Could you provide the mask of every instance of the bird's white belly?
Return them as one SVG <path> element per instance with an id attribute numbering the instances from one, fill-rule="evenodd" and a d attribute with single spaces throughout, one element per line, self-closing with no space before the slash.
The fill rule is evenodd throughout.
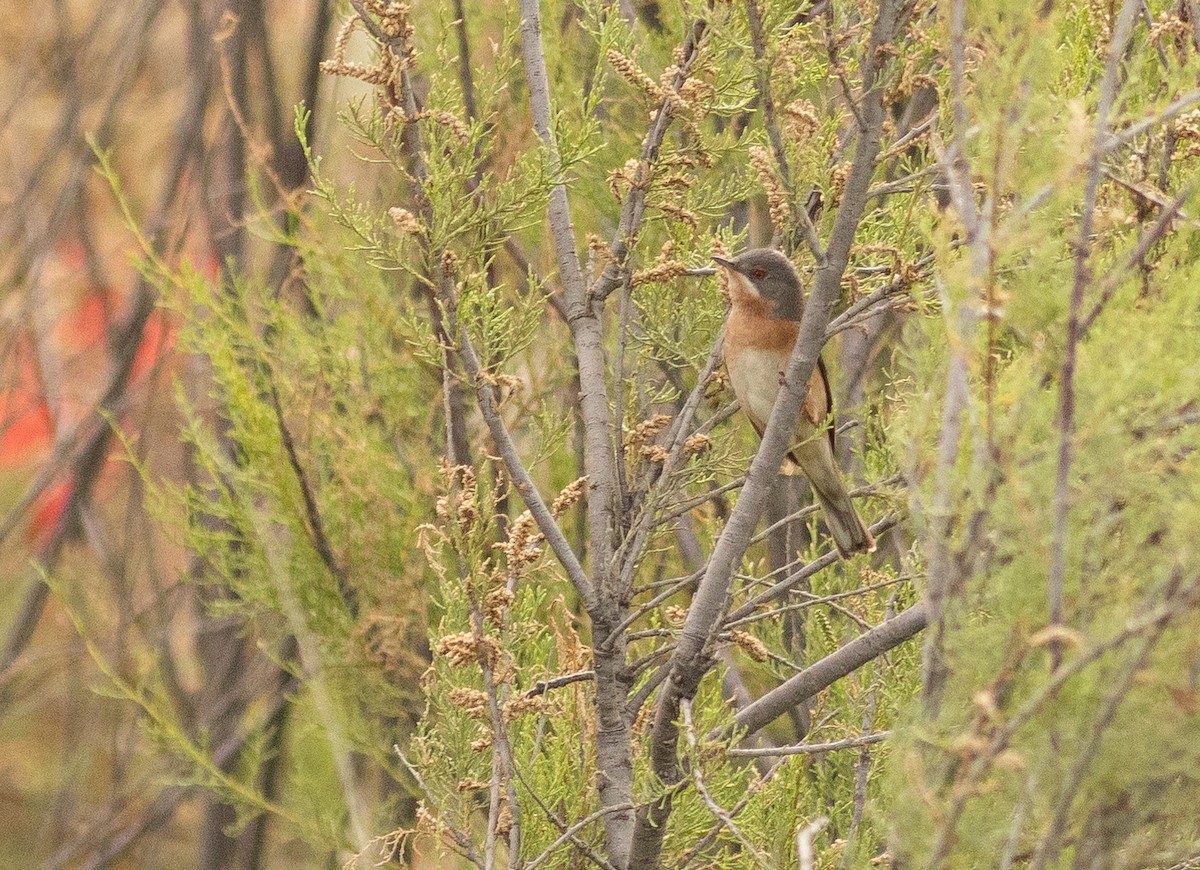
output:
<path id="1" fill-rule="evenodd" d="M 778 395 L 782 374 L 788 360 L 776 353 L 747 347 L 739 355 L 735 365 L 728 367 L 731 384 L 739 402 L 744 410 L 765 425 L 771 414 Z"/>

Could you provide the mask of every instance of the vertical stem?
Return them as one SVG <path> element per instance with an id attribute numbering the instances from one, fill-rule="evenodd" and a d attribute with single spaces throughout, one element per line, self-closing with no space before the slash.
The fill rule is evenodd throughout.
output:
<path id="1" fill-rule="evenodd" d="M 617 516 L 615 460 L 600 315 L 603 303 L 591 301 L 578 256 L 565 183 L 561 178 L 561 161 L 551 123 L 550 91 L 541 33 L 539 0 L 520 0 L 522 56 L 529 91 L 533 126 L 544 146 L 551 174 L 559 179 L 549 192 L 548 217 L 578 366 L 585 466 L 591 488 L 587 500 L 590 564 L 595 601 L 590 613 L 595 637 L 607 637 L 621 621 L 625 594 L 611 580 Z M 602 810 L 633 804 L 632 750 L 630 724 L 626 715 L 625 644 L 622 636 L 603 649 L 594 650 L 597 784 Z M 628 868 L 634 816 L 629 809 L 615 809 L 604 816 L 606 858 L 618 869 Z"/>
<path id="2" fill-rule="evenodd" d="M 1101 161 L 1108 132 L 1108 123 L 1117 88 L 1117 77 L 1122 53 L 1130 35 L 1138 4 L 1137 0 L 1124 0 L 1109 50 L 1107 64 L 1100 94 L 1092 153 L 1081 212 L 1079 233 L 1074 252 L 1074 277 L 1069 306 L 1066 347 L 1060 383 L 1058 410 L 1059 446 L 1054 495 L 1054 527 L 1047 587 L 1049 623 L 1060 626 L 1064 620 L 1064 594 L 1068 537 L 1069 477 L 1074 448 L 1075 380 L 1078 346 L 1081 333 L 1080 311 L 1084 292 L 1091 282 L 1092 273 L 1089 258 L 1098 187 L 1102 171 Z M 1057 670 L 1062 661 L 1062 646 L 1056 642 L 1051 645 L 1052 667 Z"/>

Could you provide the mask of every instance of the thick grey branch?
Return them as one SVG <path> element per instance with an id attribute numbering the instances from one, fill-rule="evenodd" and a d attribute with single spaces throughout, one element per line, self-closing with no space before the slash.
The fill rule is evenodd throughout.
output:
<path id="1" fill-rule="evenodd" d="M 592 486 L 586 503 L 592 583 L 585 601 L 596 637 L 605 637 L 620 620 L 624 605 L 621 592 L 611 580 L 617 523 L 617 473 L 601 318 L 604 303 L 590 298 L 578 256 L 561 159 L 551 124 L 550 91 L 542 39 L 539 0 L 520 0 L 522 58 L 529 95 L 533 126 L 544 148 L 549 169 L 556 181 L 550 191 L 547 212 L 577 362 L 585 471 Z M 625 661 L 625 644 L 619 636 L 611 647 L 594 653 L 597 785 L 605 827 L 604 857 L 620 870 L 628 867 L 634 815 L 626 806 L 633 803 L 633 770 L 630 725 L 625 709 L 627 688 L 621 679 Z"/>
<path id="2" fill-rule="evenodd" d="M 817 662 L 756 701 L 735 715 L 733 724 L 728 731 L 741 730 L 752 733 L 762 728 L 800 703 L 812 697 L 833 683 L 919 633 L 926 626 L 927 612 L 924 603 L 918 603 L 894 618 L 861 635 L 835 652 Z"/>

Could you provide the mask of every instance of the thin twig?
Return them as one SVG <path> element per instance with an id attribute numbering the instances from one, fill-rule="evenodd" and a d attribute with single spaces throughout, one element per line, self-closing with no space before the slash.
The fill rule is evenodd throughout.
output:
<path id="1" fill-rule="evenodd" d="M 593 680 L 595 676 L 594 671 L 586 670 L 537 681 L 533 687 L 524 692 L 523 697 L 529 698 L 545 694 L 551 690 L 582 681 Z"/>
<path id="2" fill-rule="evenodd" d="M 884 741 L 892 735 L 893 731 L 883 731 L 837 741 L 821 743 L 804 743 L 761 749 L 730 749 L 727 754 L 736 757 L 782 756 L 816 754 L 871 745 Z"/>
<path id="3" fill-rule="evenodd" d="M 693 781 L 706 806 L 724 827 L 728 829 L 749 853 L 755 856 L 759 866 L 775 867 L 774 861 L 751 842 L 734 821 L 731 815 L 718 804 L 707 789 L 701 770 L 700 758 L 696 757 L 691 765 L 691 769 Z M 683 699 L 680 704 L 685 730 L 686 741 L 693 754 L 698 756 L 698 743 L 693 720 L 691 699 Z"/>
<path id="4" fill-rule="evenodd" d="M 471 838 L 451 824 L 448 820 L 443 818 L 438 821 L 448 831 L 464 857 L 482 870 L 485 866 L 482 857 L 478 855 Z M 434 809 L 437 805 L 437 800 L 415 765 L 410 762 L 398 744 L 394 744 L 393 749 L 429 803 L 429 809 Z"/>

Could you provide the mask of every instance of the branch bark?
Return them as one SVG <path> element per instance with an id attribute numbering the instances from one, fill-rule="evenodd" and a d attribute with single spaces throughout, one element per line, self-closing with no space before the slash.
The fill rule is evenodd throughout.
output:
<path id="1" fill-rule="evenodd" d="M 924 603 L 919 603 L 857 638 L 804 670 L 735 715 L 732 725 L 726 730 L 726 734 L 739 730 L 752 733 L 762 728 L 801 702 L 814 696 L 828 686 L 919 633 L 927 625 L 928 611 Z"/>
<path id="2" fill-rule="evenodd" d="M 585 469 L 591 488 L 587 501 L 592 596 L 587 607 L 595 637 L 608 637 L 619 622 L 627 602 L 627 590 L 620 588 L 613 562 L 618 524 L 616 452 L 610 410 L 601 319 L 605 292 L 589 292 L 579 260 L 565 182 L 561 176 L 562 163 L 551 121 L 550 91 L 541 31 L 539 0 L 520 0 L 522 60 L 529 92 L 533 126 L 545 150 L 550 172 L 557 180 L 550 192 L 547 212 L 577 365 Z M 605 857 L 620 870 L 629 866 L 633 811 L 619 808 L 633 804 L 633 771 L 630 721 L 626 714 L 625 639 L 618 634 L 607 647 L 594 649 L 597 785 L 604 822 Z M 627 235 L 641 215 L 630 211 L 624 227 Z M 664 105 L 657 114 L 664 131 L 669 117 Z"/>

